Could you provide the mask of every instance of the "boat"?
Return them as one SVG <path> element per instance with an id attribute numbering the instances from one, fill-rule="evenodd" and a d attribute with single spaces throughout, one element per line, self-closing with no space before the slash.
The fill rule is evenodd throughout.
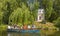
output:
<path id="1" fill-rule="evenodd" d="M 40 30 L 36 28 L 32 28 L 28 27 L 31 29 L 25 29 L 25 27 L 22 29 L 19 28 L 15 26 L 16 27 L 12 26 L 8 26 L 8 27 L 7 31 L 10 32 L 15 32 L 26 33 L 39 33 L 40 31 Z"/>
<path id="2" fill-rule="evenodd" d="M 26 33 L 39 33 L 40 31 L 41 30 L 36 30 L 30 29 L 32 30 L 28 30 L 20 29 L 22 30 L 16 29 L 9 29 L 6 31 L 11 32 L 15 32 Z"/>

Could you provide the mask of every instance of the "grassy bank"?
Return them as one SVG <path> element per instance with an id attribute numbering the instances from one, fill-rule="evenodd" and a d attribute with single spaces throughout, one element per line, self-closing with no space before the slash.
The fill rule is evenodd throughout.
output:
<path id="1" fill-rule="evenodd" d="M 39 28 L 49 30 L 60 30 L 56 27 L 55 27 L 53 23 L 47 22 L 46 24 L 38 23 L 35 22 L 36 27 Z M 7 27 L 7 25 L 0 25 L 0 31 L 6 31 Z"/>
<path id="2" fill-rule="evenodd" d="M 55 24 L 48 22 L 46 22 L 46 23 L 46 24 L 39 23 L 35 23 L 35 24 L 37 27 L 38 28 L 50 30 L 58 30 L 60 29 L 53 25 Z"/>
<path id="3" fill-rule="evenodd" d="M 6 31 L 7 29 L 7 25 L 0 25 L 0 31 Z"/>

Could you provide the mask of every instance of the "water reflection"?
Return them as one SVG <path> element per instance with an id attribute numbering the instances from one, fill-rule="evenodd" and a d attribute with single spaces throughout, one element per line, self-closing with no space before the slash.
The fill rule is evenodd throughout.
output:
<path id="1" fill-rule="evenodd" d="M 10 36 L 10 33 L 8 33 L 8 36 Z"/>
<path id="2" fill-rule="evenodd" d="M 40 36 L 40 34 L 38 33 L 8 33 L 8 36 Z"/>
<path id="3" fill-rule="evenodd" d="M 0 36 L 7 36 L 7 32 L 3 31 L 0 31 Z"/>
<path id="4" fill-rule="evenodd" d="M 50 31 L 46 30 L 41 30 L 41 32 L 39 33 L 19 33 L 13 32 L 15 33 L 12 32 L 0 31 L 0 36 L 60 36 L 60 31 L 48 30 Z"/>
<path id="5" fill-rule="evenodd" d="M 54 34 L 50 35 L 47 36 L 60 36 L 60 31 L 55 32 Z"/>

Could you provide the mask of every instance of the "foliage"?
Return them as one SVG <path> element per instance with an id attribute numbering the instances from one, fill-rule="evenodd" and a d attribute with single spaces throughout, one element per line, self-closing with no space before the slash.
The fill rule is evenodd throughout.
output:
<path id="1" fill-rule="evenodd" d="M 3 12 L 0 12 L 0 26 L 2 24 Z"/>
<path id="2" fill-rule="evenodd" d="M 60 17 L 58 18 L 56 18 L 58 19 L 54 21 L 55 25 L 55 26 L 60 27 Z"/>
<path id="3" fill-rule="evenodd" d="M 7 25 L 0 25 L 0 33 L 2 31 L 6 31 L 7 29 Z"/>
<path id="4" fill-rule="evenodd" d="M 0 18 L 1 16 L 0 20 L 0 24 L 4 23 L 5 24 L 33 24 L 34 22 L 35 20 L 36 22 L 37 14 L 38 10 L 41 5 L 40 6 L 40 1 L 36 0 L 0 0 Z M 45 9 L 45 17 L 47 21 L 52 22 L 60 17 L 60 3 L 59 5 L 60 1 L 60 0 L 53 0 L 55 1 L 51 0 L 42 0 L 42 3 L 41 1 L 43 9 Z"/>
<path id="5" fill-rule="evenodd" d="M 43 2 L 42 3 L 45 9 L 46 15 L 45 13 L 46 19 L 46 20 L 50 21 L 50 19 L 48 18 L 50 18 L 53 11 L 53 0 L 43 0 Z"/>
<path id="6" fill-rule="evenodd" d="M 26 24 L 32 24 L 34 22 L 34 18 L 35 14 L 33 17 L 33 13 L 30 13 L 34 11 L 30 11 L 29 7 L 28 7 L 23 3 L 22 2 L 21 7 L 19 7 L 11 13 L 10 17 L 9 18 L 9 24 L 19 24 L 17 23 Z"/>
<path id="7" fill-rule="evenodd" d="M 33 11 L 30 11 L 30 9 L 27 3 L 28 0 L 23 1 L 23 0 L 0 0 L 0 4 L 1 6 L 0 6 L 0 10 L 3 12 L 3 19 L 2 16 L 0 16 L 1 18 L 0 20 L 3 21 L 4 24 L 7 24 L 10 23 L 10 20 L 14 22 L 12 22 L 13 25 L 14 23 L 26 23 L 26 24 L 32 21 L 31 20 L 34 20 L 32 18 L 37 17 L 34 15 L 34 17 L 33 17 L 33 13 L 31 19 L 30 19 L 30 16 L 31 16 L 30 12 L 33 12 Z M 36 3 L 34 3 L 32 5 L 35 5 L 33 6 L 35 10 L 35 9 L 38 8 L 38 3 L 37 0 L 36 0 Z M 1 12 L 0 15 L 2 15 Z M 34 11 L 35 13 L 36 11 Z M 30 20 L 28 20 L 29 18 Z M 35 7 L 37 7 L 35 8 Z"/>

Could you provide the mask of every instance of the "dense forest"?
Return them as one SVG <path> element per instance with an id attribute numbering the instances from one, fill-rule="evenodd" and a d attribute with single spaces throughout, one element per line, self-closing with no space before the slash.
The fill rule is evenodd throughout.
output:
<path id="1" fill-rule="evenodd" d="M 37 12 L 38 12 L 38 10 L 40 7 L 42 5 L 43 8 L 45 10 L 45 18 L 47 22 L 52 22 L 52 23 L 55 23 L 58 26 L 60 25 L 60 0 L 0 0 L 0 26 L 1 24 L 33 24 L 37 17 Z M 42 4 L 40 5 L 40 4 Z"/>

